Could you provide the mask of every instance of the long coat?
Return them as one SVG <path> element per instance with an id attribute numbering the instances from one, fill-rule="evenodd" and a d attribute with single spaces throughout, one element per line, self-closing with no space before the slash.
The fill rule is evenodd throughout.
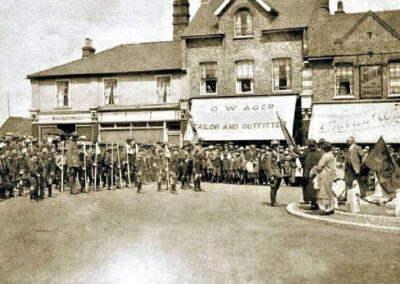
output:
<path id="1" fill-rule="evenodd" d="M 318 173 L 317 177 L 319 184 L 319 189 L 317 192 L 317 199 L 333 199 L 333 194 L 332 187 L 335 176 L 335 172 L 334 163 L 335 157 L 331 151 L 324 154 L 321 158 L 316 168 Z"/>
<path id="2" fill-rule="evenodd" d="M 305 202 L 315 201 L 316 199 L 316 191 L 314 188 L 313 179 L 310 178 L 310 172 L 313 167 L 317 166 L 322 156 L 322 153 L 317 151 L 309 151 L 306 155 L 304 161 L 304 169 L 303 173 L 304 181 L 303 194 L 303 198 Z"/>

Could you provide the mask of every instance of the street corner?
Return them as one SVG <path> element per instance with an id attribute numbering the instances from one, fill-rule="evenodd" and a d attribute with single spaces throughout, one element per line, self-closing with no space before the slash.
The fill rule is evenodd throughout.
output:
<path id="1" fill-rule="evenodd" d="M 343 228 L 360 230 L 365 231 L 373 231 L 400 234 L 400 218 L 380 215 L 359 214 L 346 212 L 340 209 L 335 211 L 335 214 L 328 216 L 322 216 L 320 211 L 310 211 L 307 205 L 296 203 L 290 203 L 286 208 L 286 210 L 290 215 L 326 225 L 331 225 Z"/>

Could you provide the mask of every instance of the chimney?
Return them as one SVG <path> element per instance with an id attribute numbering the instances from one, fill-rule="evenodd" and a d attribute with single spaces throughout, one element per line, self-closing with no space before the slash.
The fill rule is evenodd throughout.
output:
<path id="1" fill-rule="evenodd" d="M 324 9 L 329 12 L 330 10 L 330 6 L 329 8 L 330 1 L 328 0 L 319 0 L 320 4 L 320 8 L 323 9 Z"/>
<path id="2" fill-rule="evenodd" d="M 92 44 L 92 40 L 88 38 L 86 38 L 85 41 L 85 45 L 82 49 L 82 58 L 89 57 L 95 54 L 95 48 L 93 48 Z"/>
<path id="3" fill-rule="evenodd" d="M 173 5 L 173 40 L 175 41 L 179 41 L 181 40 L 181 36 L 185 28 L 188 26 L 190 17 L 189 10 L 189 0 L 174 0 Z"/>
<path id="4" fill-rule="evenodd" d="M 343 8 L 343 3 L 342 1 L 338 1 L 337 6 L 337 10 L 335 12 L 336 16 L 338 14 L 345 14 L 345 12 Z"/>

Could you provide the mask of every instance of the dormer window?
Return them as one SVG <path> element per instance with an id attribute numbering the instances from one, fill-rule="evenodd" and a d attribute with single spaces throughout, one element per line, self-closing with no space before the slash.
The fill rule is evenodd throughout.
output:
<path id="1" fill-rule="evenodd" d="M 235 15 L 235 24 L 234 22 L 235 28 L 235 37 L 249 37 L 253 36 L 253 19 L 252 15 L 248 9 L 239 9 Z"/>

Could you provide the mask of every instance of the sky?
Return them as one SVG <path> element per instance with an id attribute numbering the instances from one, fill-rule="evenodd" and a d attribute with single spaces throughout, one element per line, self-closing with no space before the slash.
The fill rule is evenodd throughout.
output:
<path id="1" fill-rule="evenodd" d="M 31 91 L 30 81 L 26 79 L 27 75 L 80 58 L 84 41 L 88 37 L 92 39 L 97 52 L 122 44 L 141 42 L 172 40 L 172 0 L 25 0 L 1 0 L 0 13 L 0 126 L 8 116 L 7 99 L 9 93 L 10 112 L 11 116 L 29 116 Z M 400 0 L 343 0 L 345 12 L 359 12 L 371 10 L 375 11 L 393 9 L 400 9 Z M 190 0 L 191 7 L 190 11 L 193 16 L 200 5 L 201 0 Z M 336 10 L 337 0 L 331 0 L 331 11 Z"/>

